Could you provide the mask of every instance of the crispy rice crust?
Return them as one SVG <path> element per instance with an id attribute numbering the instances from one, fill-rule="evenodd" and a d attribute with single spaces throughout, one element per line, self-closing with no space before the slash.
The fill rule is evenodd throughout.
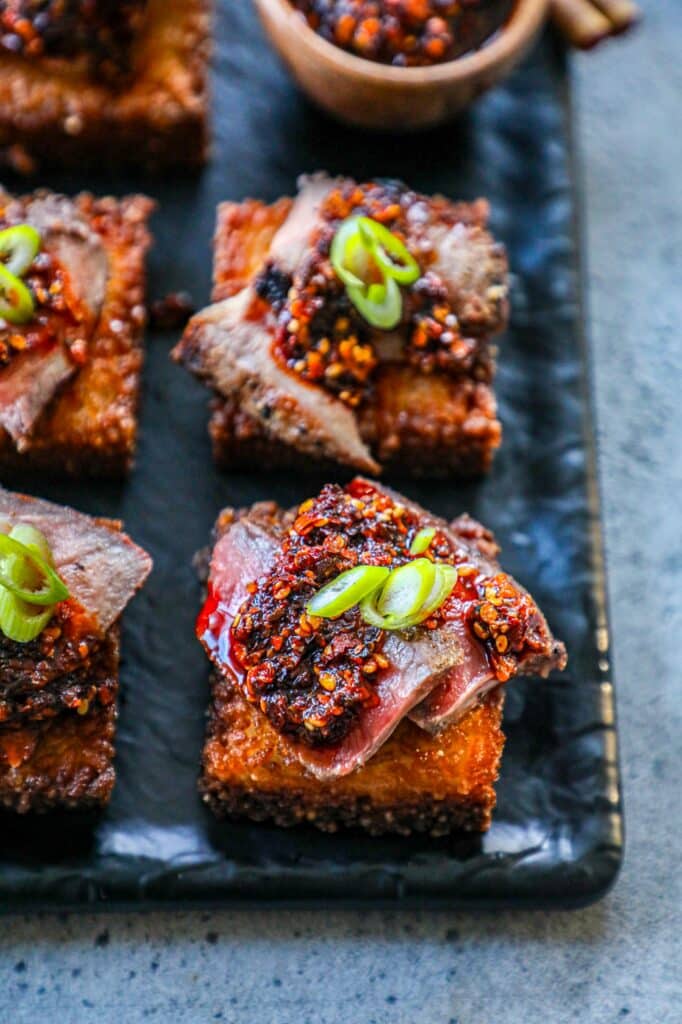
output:
<path id="1" fill-rule="evenodd" d="M 488 830 L 495 801 L 495 786 L 504 742 L 501 723 L 504 696 L 502 689 L 492 692 L 460 722 L 434 737 L 404 719 L 392 737 L 362 769 L 332 782 L 321 782 L 308 774 L 293 754 L 287 740 L 277 733 L 259 711 L 243 700 L 229 680 L 214 676 L 200 787 L 204 800 L 217 816 L 244 816 L 258 821 L 271 820 L 283 827 L 307 822 L 324 831 L 335 831 L 341 826 L 362 828 L 373 834 L 424 832 L 437 836 L 456 830 L 479 832 Z"/>
<path id="2" fill-rule="evenodd" d="M 32 172 L 42 161 L 49 165 L 74 166 L 112 164 L 144 167 L 152 172 L 171 167 L 193 169 L 205 163 L 208 143 L 208 67 L 212 0 L 150 0 L 148 20 L 138 42 L 135 57 L 137 72 L 131 84 L 117 91 L 87 76 L 79 63 L 31 60 L 5 54 L 0 57 L 0 154 L 19 172 Z"/>
<path id="3" fill-rule="evenodd" d="M 416 476 L 443 477 L 451 475 L 472 476 L 488 470 L 502 438 L 492 387 L 471 377 L 425 376 L 405 366 L 390 365 L 382 367 L 376 375 L 374 396 L 360 411 L 360 433 L 384 469 Z M 293 201 L 285 197 L 270 206 L 256 200 L 220 204 L 214 243 L 214 276 L 213 301 L 223 300 L 244 288 L 263 266 L 272 238 L 289 213 Z M 293 468 L 309 471 L 337 468 L 331 463 L 324 464 L 286 445 L 270 441 L 258 420 L 242 412 L 235 403 L 218 396 L 213 401 L 209 427 L 215 460 L 224 469 L 261 465 L 264 469 Z"/>
<path id="4" fill-rule="evenodd" d="M 0 469 L 16 471 L 39 470 L 52 474 L 111 476 L 121 475 L 129 470 L 135 453 L 141 369 L 143 360 L 142 337 L 145 321 L 145 255 L 151 240 L 146 224 L 155 204 L 148 198 L 138 195 L 119 200 L 82 194 L 75 201 L 78 208 L 102 236 L 110 260 L 110 274 L 100 320 L 92 340 L 88 362 L 60 392 L 43 413 L 28 444 L 19 452 L 9 435 L 0 430 Z"/>
<path id="5" fill-rule="evenodd" d="M 42 721 L 0 728 L 0 806 L 17 812 L 44 811 L 58 807 L 81 810 L 103 806 L 109 801 L 116 776 L 113 765 L 116 710 L 114 703 L 104 706 L 95 706 L 84 716 L 70 711 Z M 118 629 L 115 625 L 110 632 L 97 666 L 93 671 L 93 684 L 99 687 L 101 680 L 109 678 L 117 688 L 119 656 Z"/>
<path id="6" fill-rule="evenodd" d="M 496 417 L 496 405 L 493 391 L 487 384 L 467 378 L 426 377 L 401 366 L 385 366 L 377 374 L 374 400 L 364 406 L 360 418 L 361 435 L 385 470 L 417 477 L 474 476 L 488 470 L 501 440 L 501 426 Z M 212 400 L 209 428 L 215 460 L 222 469 L 251 468 L 256 464 L 270 470 L 289 468 L 320 472 L 338 472 L 337 464 L 314 459 L 287 445 L 270 440 L 257 419 L 241 411 L 235 403 L 217 397 Z"/>
<path id="7" fill-rule="evenodd" d="M 241 203 L 226 202 L 219 205 L 214 240 L 213 301 L 217 302 L 234 295 L 248 285 L 261 269 L 274 236 L 287 217 L 293 204 L 292 198 L 284 197 L 269 206 L 259 201 L 248 199 Z"/>

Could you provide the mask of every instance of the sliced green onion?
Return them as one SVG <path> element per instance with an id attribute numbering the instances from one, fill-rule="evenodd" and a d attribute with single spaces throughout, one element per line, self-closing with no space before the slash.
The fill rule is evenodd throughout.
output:
<path id="1" fill-rule="evenodd" d="M 418 612 L 431 591 L 436 573 L 435 565 L 428 559 L 419 558 L 405 564 L 393 571 L 384 586 L 377 600 L 378 611 L 387 618 L 404 619 Z"/>
<path id="2" fill-rule="evenodd" d="M 386 630 L 404 628 L 399 624 L 397 624 L 388 617 L 381 614 L 377 607 L 377 593 L 374 592 L 363 599 L 360 603 L 360 611 L 362 619 L 368 624 L 377 628 Z"/>
<path id="3" fill-rule="evenodd" d="M 57 603 L 68 598 L 69 592 L 52 567 L 52 554 L 48 541 L 42 532 L 29 524 L 20 523 L 13 527 L 9 535 L 0 532 L 0 631 L 7 637 L 15 642 L 26 643 L 36 638 L 44 629 L 52 617 Z"/>
<path id="4" fill-rule="evenodd" d="M 402 241 L 384 225 L 368 217 L 359 217 L 358 222 L 358 227 L 364 242 L 385 274 L 402 284 L 407 285 L 414 283 L 420 277 L 420 270 L 419 265 Z"/>
<path id="5" fill-rule="evenodd" d="M 433 582 L 427 595 L 419 607 L 410 614 L 401 615 L 387 614 L 382 610 L 384 595 L 390 581 L 381 593 L 373 592 L 360 603 L 361 616 L 367 624 L 386 630 L 401 630 L 417 625 L 429 618 L 449 597 L 457 580 L 457 569 L 451 565 L 440 563 L 432 563 L 427 560 L 419 561 L 427 561 L 434 571 Z"/>
<path id="6" fill-rule="evenodd" d="M 426 620 L 443 605 L 452 592 L 458 579 L 458 573 L 456 568 L 446 563 L 435 563 L 436 573 L 432 589 L 418 613 L 418 617 L 414 625 Z"/>
<path id="7" fill-rule="evenodd" d="M 431 527 L 420 529 L 415 536 L 410 547 L 410 554 L 416 555 L 420 555 L 427 551 L 435 537 L 436 531 L 436 527 Z"/>
<path id="8" fill-rule="evenodd" d="M 34 314 L 35 306 L 32 294 L 23 281 L 10 272 L 4 264 L 0 262 L 0 318 L 12 324 L 21 324 L 30 321 Z"/>
<path id="9" fill-rule="evenodd" d="M 343 222 L 334 237 L 330 251 L 330 257 L 334 270 L 346 286 L 357 287 L 364 287 L 366 283 L 366 274 L 360 273 L 363 268 L 359 263 L 361 256 L 361 249 L 366 261 L 369 254 L 362 241 L 358 225 L 359 218 L 351 217 Z"/>
<path id="10" fill-rule="evenodd" d="M 379 610 L 378 605 L 379 596 L 376 592 L 371 594 L 360 603 L 360 610 L 363 620 L 368 624 L 384 630 L 395 631 L 409 628 L 423 621 L 417 613 L 405 616 L 385 615 Z"/>
<path id="11" fill-rule="evenodd" d="M 387 278 L 383 284 L 372 284 L 360 287 L 347 286 L 347 292 L 351 300 L 361 314 L 372 326 L 382 329 L 389 330 L 396 326 L 400 322 L 402 315 L 402 299 L 398 284 L 391 278 Z"/>
<path id="12" fill-rule="evenodd" d="M 67 588 L 54 570 L 36 549 L 37 545 L 28 546 L 9 536 L 0 533 L 0 585 L 16 597 L 33 605 L 51 606 L 69 598 L 69 592 Z M 30 577 L 27 573 L 36 573 L 36 578 Z"/>
<path id="13" fill-rule="evenodd" d="M 9 537 L 14 540 L 33 550 L 49 565 L 54 567 L 52 552 L 46 537 L 41 531 L 29 524 L 23 523 L 18 523 L 9 531 Z"/>
<path id="14" fill-rule="evenodd" d="M 455 586 L 458 576 L 458 569 L 446 563 L 434 563 L 425 558 L 417 558 L 391 571 L 387 567 L 359 565 L 342 573 L 315 593 L 306 606 L 306 613 L 322 618 L 334 619 L 358 604 L 363 620 L 370 625 L 387 630 L 398 630 L 417 625 L 431 616 L 447 599 Z M 419 533 L 428 534 L 432 531 L 428 528 Z M 427 539 L 430 544 L 435 528 Z"/>
<path id="15" fill-rule="evenodd" d="M 387 330 L 394 328 L 400 322 L 402 315 L 402 297 L 399 284 L 412 284 L 419 277 L 420 267 L 401 240 L 380 223 L 366 216 L 353 216 L 345 220 L 335 233 L 330 249 L 330 258 L 334 270 L 345 286 L 349 297 L 360 313 L 372 326 Z"/>
<path id="16" fill-rule="evenodd" d="M 375 263 L 372 252 L 366 248 L 360 234 L 356 233 L 351 237 L 346 246 L 346 273 L 348 278 L 345 283 L 351 286 L 368 287 L 371 283 L 378 284 L 383 283 L 385 276 Z"/>
<path id="17" fill-rule="evenodd" d="M 7 271 L 17 277 L 23 276 L 35 258 L 40 248 L 41 242 L 41 237 L 34 227 L 27 224 L 20 224 L 0 231 L 0 260 L 4 265 Z"/>
<path id="18" fill-rule="evenodd" d="M 360 565 L 344 572 L 317 591 L 306 605 L 306 610 L 309 614 L 323 618 L 336 618 L 359 603 L 362 599 L 382 585 L 390 575 L 390 571 L 387 567 Z"/>
<path id="19" fill-rule="evenodd" d="M 5 589 L 0 587 L 0 631 L 9 639 L 19 643 L 27 643 L 34 639 L 44 630 L 54 613 L 54 605 L 47 608 L 39 608 L 27 603 Z"/>
<path id="20" fill-rule="evenodd" d="M 40 589 L 43 578 L 39 569 L 21 554 L 11 554 L 5 556 L 0 563 L 0 566 L 16 586 L 35 592 Z M 17 541 L 36 553 L 49 565 L 53 567 L 52 554 L 46 538 L 41 532 L 28 524 L 21 523 L 13 527 L 9 533 L 10 539 Z"/>

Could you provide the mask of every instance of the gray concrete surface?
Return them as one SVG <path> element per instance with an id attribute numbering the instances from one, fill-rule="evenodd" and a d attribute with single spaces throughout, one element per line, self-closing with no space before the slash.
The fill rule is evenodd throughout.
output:
<path id="1" fill-rule="evenodd" d="M 680 516 L 682 479 L 682 5 L 678 0 L 648 0 L 644 27 L 629 39 L 575 60 L 578 132 L 587 201 L 590 321 L 596 362 L 597 398 L 628 836 L 625 866 L 615 889 L 599 906 L 572 914 L 500 914 L 489 916 L 369 913 L 204 913 L 0 919 L 0 1024 L 143 1021 L 329 1024 L 518 1024 L 616 1024 L 678 1024 L 682 1019 L 679 942 L 682 927 L 679 842 L 682 714 L 679 648 L 682 631 Z"/>

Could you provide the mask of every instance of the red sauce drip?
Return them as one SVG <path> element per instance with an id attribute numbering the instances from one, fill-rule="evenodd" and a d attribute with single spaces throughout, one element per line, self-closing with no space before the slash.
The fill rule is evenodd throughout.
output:
<path id="1" fill-rule="evenodd" d="M 228 668 L 239 681 L 243 678 L 244 672 L 242 667 L 233 655 L 233 650 L 231 630 L 234 619 L 234 614 L 230 612 L 211 583 L 209 581 L 207 597 L 197 619 L 195 629 L 196 635 L 213 661 Z"/>

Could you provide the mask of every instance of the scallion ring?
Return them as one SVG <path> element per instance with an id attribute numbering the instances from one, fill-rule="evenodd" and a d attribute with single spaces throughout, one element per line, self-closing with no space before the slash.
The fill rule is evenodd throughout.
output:
<path id="1" fill-rule="evenodd" d="M 430 590 L 420 606 L 411 613 L 403 615 L 387 614 L 382 610 L 384 592 L 374 592 L 363 600 L 360 605 L 361 615 L 367 624 L 386 630 L 398 630 L 405 629 L 421 624 L 439 609 L 451 594 L 457 580 L 457 569 L 449 564 L 429 562 L 434 571 L 433 581 Z"/>
<path id="2" fill-rule="evenodd" d="M 417 624 L 419 620 L 416 615 L 406 616 L 384 615 L 378 608 L 379 594 L 375 592 L 364 599 L 360 604 L 360 615 L 367 624 L 387 631 L 394 631 L 406 629 Z"/>
<path id="3" fill-rule="evenodd" d="M 419 610 L 414 624 L 419 624 L 427 619 L 444 604 L 452 592 L 458 579 L 458 573 L 455 567 L 446 563 L 435 563 L 436 572 L 432 589 Z"/>
<path id="4" fill-rule="evenodd" d="M 334 269 L 336 273 L 346 286 L 357 287 L 364 287 L 366 283 L 367 268 L 366 264 L 369 254 L 362 241 L 358 225 L 359 218 L 351 217 L 344 221 L 334 236 L 330 251 L 330 258 Z"/>
<path id="5" fill-rule="evenodd" d="M 413 283 L 419 277 L 420 267 L 401 240 L 380 223 L 366 216 L 353 216 L 344 220 L 334 235 L 330 249 L 330 259 L 335 272 L 345 286 L 350 299 L 363 317 L 373 327 L 389 330 L 398 325 L 402 317 L 402 297 L 399 286 Z"/>
<path id="6" fill-rule="evenodd" d="M 342 573 L 315 593 L 306 606 L 306 613 L 322 618 L 337 618 L 383 584 L 389 576 L 390 571 L 387 567 L 359 565 Z"/>
<path id="7" fill-rule="evenodd" d="M 17 277 L 23 276 L 32 263 L 40 249 L 41 237 L 37 230 L 28 224 L 19 224 L 0 231 L 0 260 L 4 265 L 7 271 Z"/>
<path id="8" fill-rule="evenodd" d="M 22 600 L 0 586 L 0 630 L 8 639 L 20 643 L 26 643 L 32 641 L 44 630 L 54 613 L 54 605 L 47 608 L 37 607 Z"/>
<path id="9" fill-rule="evenodd" d="M 69 591 L 52 567 L 48 563 L 37 551 L 35 545 L 28 546 L 9 536 L 2 534 L 0 538 L 0 585 L 16 597 L 31 604 L 45 607 L 54 605 L 69 598 Z"/>
<path id="10" fill-rule="evenodd" d="M 435 565 L 429 559 L 418 558 L 395 569 L 390 575 L 377 599 L 377 607 L 379 612 L 388 619 L 402 620 L 411 616 L 418 612 L 431 592 L 436 574 Z"/>
<path id="11" fill-rule="evenodd" d="M 367 217 L 359 217 L 358 222 L 358 228 L 365 244 L 385 274 L 394 279 L 400 284 L 407 285 L 414 283 L 420 277 L 420 270 L 419 265 L 402 241 L 385 226 L 379 222 Z"/>
<path id="12" fill-rule="evenodd" d="M 46 537 L 39 529 L 27 523 L 18 523 L 9 530 L 9 537 L 14 540 L 33 550 L 39 555 L 52 567 L 54 567 L 52 552 Z"/>
<path id="13" fill-rule="evenodd" d="M 0 318 L 10 323 L 18 325 L 30 321 L 34 315 L 35 309 L 34 299 L 29 289 L 20 278 L 11 273 L 4 264 L 0 262 Z"/>
<path id="14" fill-rule="evenodd" d="M 427 551 L 435 537 L 436 531 L 436 527 L 428 527 L 418 531 L 414 538 L 410 547 L 410 554 L 415 555 L 420 555 Z"/>
<path id="15" fill-rule="evenodd" d="M 11 554 L 4 557 L 0 562 L 0 566 L 16 586 L 29 590 L 34 591 L 40 588 L 43 577 L 38 567 L 20 554 Z M 48 565 L 53 567 L 52 554 L 47 540 L 42 532 L 29 524 L 19 523 L 12 528 L 9 533 L 9 538 L 22 544 L 43 558 Z"/>
<path id="16" fill-rule="evenodd" d="M 360 610 L 361 616 L 365 623 L 374 627 L 385 630 L 403 628 L 391 622 L 389 618 L 381 614 L 377 607 L 377 593 L 374 592 L 363 599 L 360 603 Z"/>
<path id="17" fill-rule="evenodd" d="M 387 278 L 383 284 L 372 284 L 360 287 L 348 286 L 347 291 L 351 300 L 363 317 L 373 326 L 385 330 L 389 330 L 397 326 L 402 316 L 402 299 L 398 284 L 391 278 Z"/>

